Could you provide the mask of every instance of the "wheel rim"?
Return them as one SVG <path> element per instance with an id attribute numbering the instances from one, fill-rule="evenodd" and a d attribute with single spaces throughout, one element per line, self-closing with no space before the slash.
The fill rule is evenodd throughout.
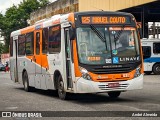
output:
<path id="1" fill-rule="evenodd" d="M 27 76 L 28 75 L 24 74 L 24 89 L 27 90 L 28 89 Z"/>
<path id="2" fill-rule="evenodd" d="M 160 72 L 160 66 L 157 66 L 156 69 L 157 72 Z"/>
<path id="3" fill-rule="evenodd" d="M 58 92 L 59 98 L 63 100 L 66 99 L 66 93 L 64 89 L 64 84 L 62 79 L 63 78 L 59 79 Z"/>
<path id="4" fill-rule="evenodd" d="M 25 79 L 24 85 L 24 89 L 27 90 L 27 83 Z"/>
<path id="5" fill-rule="evenodd" d="M 63 81 L 60 81 L 59 86 L 59 94 L 62 95 L 64 94 L 64 88 Z"/>

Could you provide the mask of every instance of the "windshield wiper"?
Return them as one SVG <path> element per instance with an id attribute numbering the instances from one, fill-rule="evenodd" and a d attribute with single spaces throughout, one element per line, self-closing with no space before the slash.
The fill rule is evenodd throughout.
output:
<path id="1" fill-rule="evenodd" d="M 116 36 L 116 38 L 114 35 L 114 40 L 117 41 L 120 37 L 122 34 L 122 33 L 124 30 L 125 25 L 123 25 L 121 30 L 119 30 Z"/>
<path id="2" fill-rule="evenodd" d="M 104 42 L 105 42 L 106 50 L 107 52 L 107 45 L 105 33 L 104 31 L 104 38 L 103 36 L 99 30 L 97 28 L 92 25 L 90 25 L 90 26 L 93 31 L 93 33 L 94 31 L 96 35 Z"/>
<path id="3" fill-rule="evenodd" d="M 96 35 L 104 42 L 106 41 L 102 34 L 98 31 L 100 30 L 96 30 L 98 29 L 92 25 L 90 25 L 90 26 L 93 31 L 93 33 L 94 31 Z"/>
<path id="4" fill-rule="evenodd" d="M 121 30 L 119 30 L 117 34 L 115 35 L 117 36 L 114 35 L 115 48 L 116 50 L 116 42 L 118 41 L 124 30 L 125 25 L 123 25 Z"/>

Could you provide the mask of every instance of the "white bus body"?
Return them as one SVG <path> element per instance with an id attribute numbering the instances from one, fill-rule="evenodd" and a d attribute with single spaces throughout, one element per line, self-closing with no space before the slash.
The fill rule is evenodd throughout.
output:
<path id="1" fill-rule="evenodd" d="M 52 90 L 57 90 L 60 98 L 65 100 L 67 92 L 76 93 L 89 93 L 108 92 L 110 97 L 118 97 L 120 93 L 129 90 L 142 89 L 143 85 L 142 51 L 140 45 L 140 40 L 138 37 L 135 18 L 131 14 L 118 12 L 112 12 L 98 11 L 96 12 L 83 12 L 71 13 L 64 15 L 57 15 L 45 20 L 38 22 L 34 25 L 26 28 L 15 31 L 11 33 L 10 61 L 11 67 L 11 79 L 16 82 L 23 84 L 26 91 L 29 91 L 33 87 L 45 90 L 51 89 Z M 119 41 L 120 40 L 127 46 L 118 51 L 118 47 L 122 47 Z M 105 32 L 102 34 L 100 32 L 100 30 Z M 105 34 L 105 37 L 102 36 Z M 100 51 L 102 47 L 102 51 Z"/>
<path id="2" fill-rule="evenodd" d="M 144 72 L 147 74 L 151 74 L 153 72 L 154 74 L 158 74 L 159 76 L 160 72 L 160 39 L 142 39 L 141 41 L 143 53 L 144 65 Z"/>

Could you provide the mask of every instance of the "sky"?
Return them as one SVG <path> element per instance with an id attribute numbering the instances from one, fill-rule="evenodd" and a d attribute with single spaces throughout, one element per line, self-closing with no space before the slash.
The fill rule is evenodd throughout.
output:
<path id="1" fill-rule="evenodd" d="M 0 11 L 2 14 L 6 14 L 5 13 L 8 7 L 9 8 L 12 6 L 14 5 L 12 4 L 16 5 L 20 4 L 21 1 L 24 1 L 22 0 L 0 0 Z M 56 1 L 54 0 L 48 0 L 51 2 Z"/>

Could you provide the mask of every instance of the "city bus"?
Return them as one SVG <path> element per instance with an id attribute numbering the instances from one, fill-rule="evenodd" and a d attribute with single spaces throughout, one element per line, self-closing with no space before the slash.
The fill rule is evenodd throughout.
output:
<path id="1" fill-rule="evenodd" d="M 160 75 L 160 39 L 142 39 L 141 41 L 143 54 L 144 64 L 144 73 L 149 75 L 150 74 L 153 72 L 154 74 L 159 75 Z"/>
<path id="2" fill-rule="evenodd" d="M 112 98 L 116 98 L 123 92 L 130 90 L 143 89 L 143 61 L 141 45 L 135 18 L 134 16 L 128 13 L 100 11 L 89 11 L 85 12 L 78 12 L 59 15 L 52 16 L 51 18 L 42 20 L 37 22 L 34 25 L 18 30 L 11 32 L 10 51 L 10 69 L 11 79 L 15 82 L 23 84 L 26 91 L 30 91 L 34 89 L 51 90 L 56 90 L 60 99 L 65 99 L 68 97 L 68 93 L 107 93 Z"/>

